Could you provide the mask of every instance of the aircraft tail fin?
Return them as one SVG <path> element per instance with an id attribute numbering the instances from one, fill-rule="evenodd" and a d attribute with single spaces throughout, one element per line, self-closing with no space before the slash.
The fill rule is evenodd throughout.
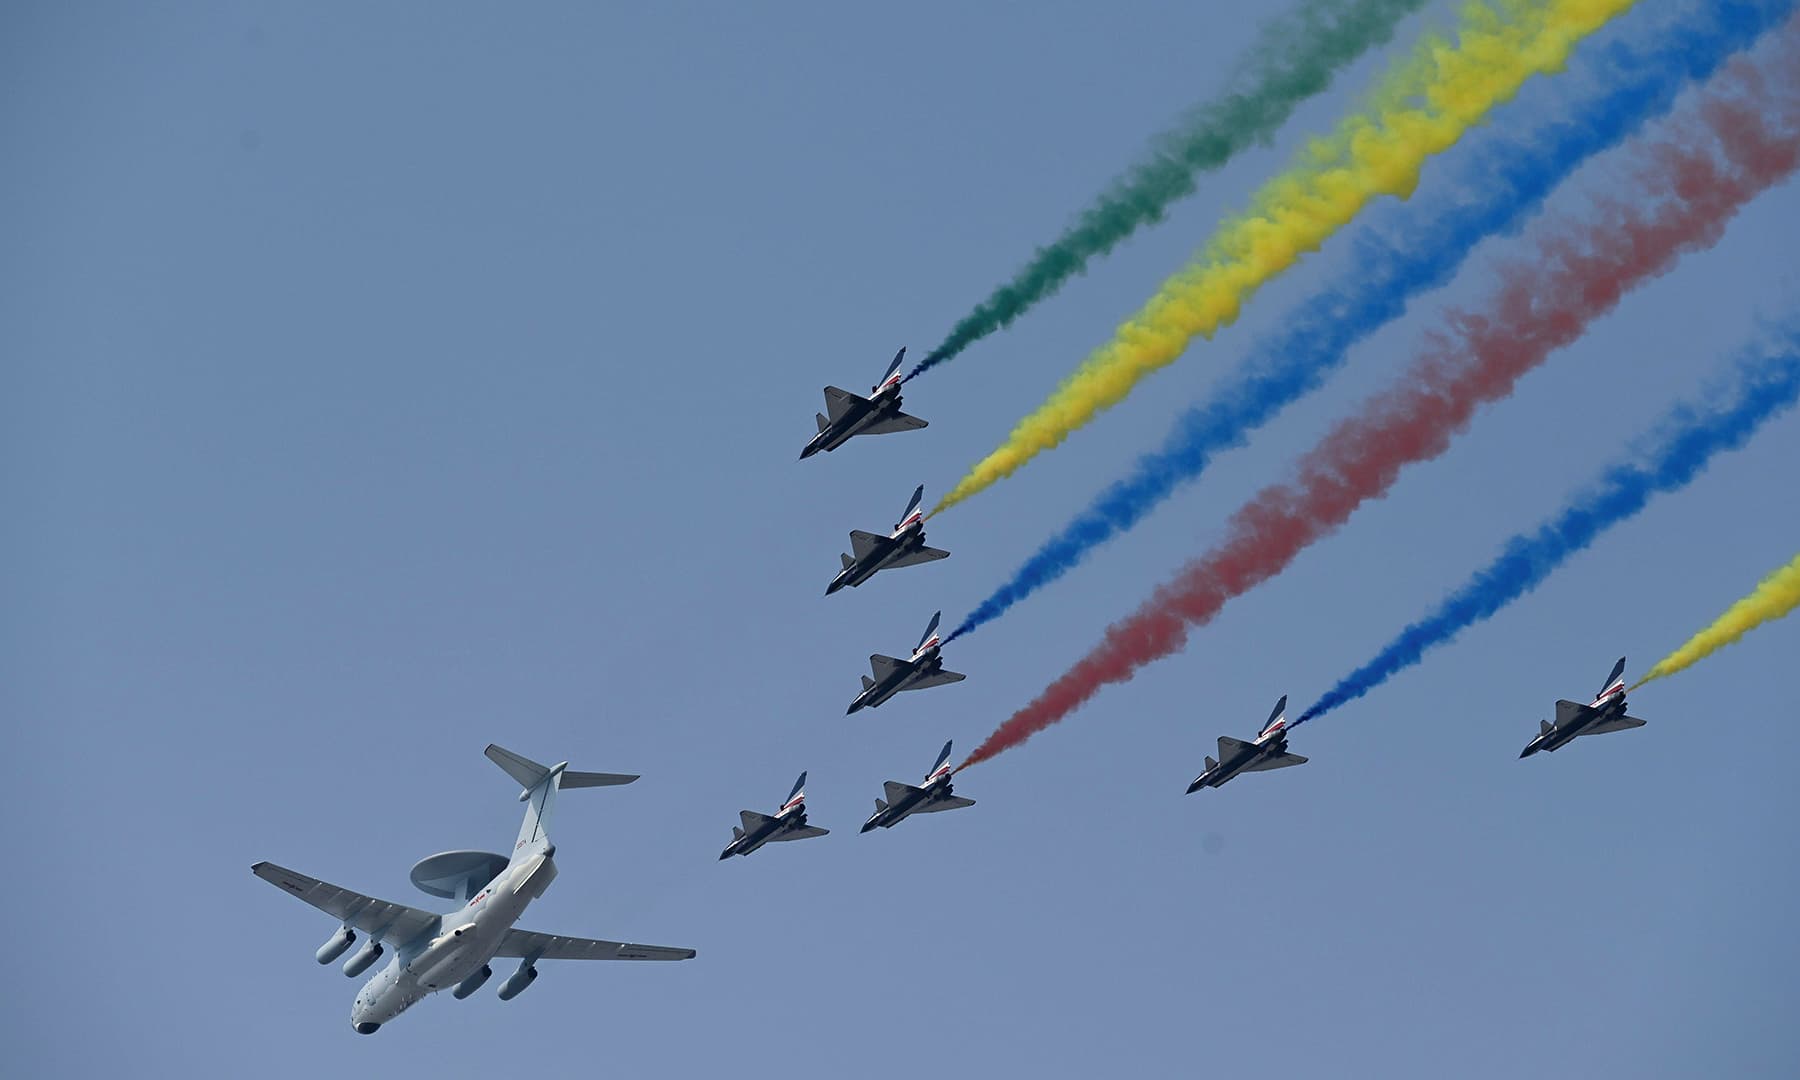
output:
<path id="1" fill-rule="evenodd" d="M 525 844 L 548 843 L 547 829 L 558 789 L 621 785 L 637 780 L 637 775 L 569 771 L 565 762 L 548 767 L 491 743 L 484 753 L 524 788 L 519 799 L 528 803 L 515 851 L 523 850 Z"/>

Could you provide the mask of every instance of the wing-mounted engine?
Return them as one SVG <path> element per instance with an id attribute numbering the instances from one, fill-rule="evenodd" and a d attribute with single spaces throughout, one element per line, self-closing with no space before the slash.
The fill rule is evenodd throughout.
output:
<path id="1" fill-rule="evenodd" d="M 505 856 L 487 852 L 466 850 L 440 853 L 419 861 L 412 869 L 410 879 L 415 886 L 429 895 L 452 900 L 468 900 L 503 871 L 511 861 Z"/>

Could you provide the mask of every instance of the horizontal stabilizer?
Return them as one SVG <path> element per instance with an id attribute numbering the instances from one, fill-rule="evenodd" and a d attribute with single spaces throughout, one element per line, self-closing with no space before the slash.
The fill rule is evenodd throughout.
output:
<path id="1" fill-rule="evenodd" d="M 495 744 L 490 744 L 485 751 L 485 755 L 505 771 L 527 791 L 537 786 L 550 772 L 549 767 L 507 750 Z"/>
<path id="2" fill-rule="evenodd" d="M 565 770 L 562 774 L 558 786 L 562 789 L 625 785 L 633 782 L 641 777 L 633 774 L 618 774 Z"/>

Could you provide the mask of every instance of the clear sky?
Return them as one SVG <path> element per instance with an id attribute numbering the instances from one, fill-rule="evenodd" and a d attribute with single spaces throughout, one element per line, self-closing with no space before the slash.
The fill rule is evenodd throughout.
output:
<path id="1" fill-rule="evenodd" d="M 1230 366 L 1238 348 L 1344 265 L 1339 242 L 1266 289 L 1235 325 L 1018 477 L 931 523 L 950 559 L 823 598 L 849 530 L 889 526 L 915 483 L 941 494 L 1312 132 L 1324 131 L 1389 57 L 1371 57 L 1151 230 L 1017 325 L 908 387 L 907 405 L 932 425 L 797 463 L 825 383 L 865 388 L 900 343 L 921 354 L 1188 104 L 1215 92 L 1255 31 L 1236 4 L 850 5 L 22 4 L 0 12 L 0 559 L 0 676 L 12 990 L 0 1026 L 10 1076 L 486 1076 L 500 1070 L 754 1077 L 1222 1073 L 1431 1077 L 1800 1075 L 1792 1008 L 1800 965 L 1793 674 L 1800 622 L 1776 625 L 1632 699 L 1645 729 L 1516 761 L 1555 698 L 1591 694 L 1621 652 L 1638 674 L 1800 547 L 1800 419 L 1789 416 L 1575 560 L 1541 589 L 1374 694 L 1297 734 L 1310 765 L 1183 797 L 1218 734 L 1250 737 L 1281 692 L 1308 702 L 1593 473 L 1796 295 L 1800 186 L 1785 184 L 1481 415 L 1467 436 L 1160 663 L 1032 742 L 958 778 L 978 808 L 857 836 L 884 778 L 917 781 L 946 737 L 966 752 L 1214 536 L 1233 509 L 1409 358 L 1446 303 L 1484 295 L 1507 239 L 1353 355 L 1346 371 L 1106 552 L 946 654 L 969 679 L 845 718 L 869 652 L 903 653 L 934 608 L 957 620 Z M 431 998 L 371 1039 L 349 1029 L 353 982 L 311 958 L 334 924 L 248 873 L 263 858 L 393 901 L 430 905 L 406 880 L 413 861 L 446 848 L 504 849 L 517 826 L 516 786 L 480 756 L 486 742 L 583 769 L 642 772 L 632 788 L 569 793 L 556 820 L 561 876 L 524 926 L 700 949 L 684 965 L 552 964 L 519 1000 Z M 740 807 L 772 811 L 803 767 L 823 839 L 716 862 Z M 1572 88 L 1544 80 L 1494 117 L 1501 130 L 1567 105 Z M 1603 160 L 1571 181 L 1575 194 L 1610 184 Z"/>

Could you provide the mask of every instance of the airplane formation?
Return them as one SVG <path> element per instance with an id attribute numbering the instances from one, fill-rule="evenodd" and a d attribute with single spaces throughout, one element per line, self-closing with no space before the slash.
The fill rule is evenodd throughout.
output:
<path id="1" fill-rule="evenodd" d="M 1721 235 L 1733 212 L 1795 168 L 1732 155 L 1791 141 L 1794 105 L 1784 83 L 1800 24 L 1780 31 L 1784 7 L 1699 5 L 1652 51 L 1594 81 L 1636 80 L 1623 126 L 1554 124 L 1517 142 L 1543 180 L 1482 186 L 1492 164 L 1483 159 L 1464 198 L 1402 220 L 1391 236 L 1364 246 L 1353 277 L 1287 321 L 1297 336 L 1270 336 L 1224 408 L 1185 413 L 1149 475 L 1113 486 L 1049 545 L 1055 574 L 1033 555 L 1032 580 L 1049 580 L 1204 466 L 1214 448 L 1234 444 L 1334 369 L 1351 346 L 1390 321 L 1418 289 L 1435 288 L 1484 237 L 1517 230 L 1563 179 L 1641 124 L 1661 125 L 1630 137 L 1632 197 L 1609 188 L 1599 213 L 1566 212 L 1523 233 L 1542 271 L 1506 284 L 1482 316 L 1453 319 L 1442 356 L 1428 351 L 1404 378 L 1302 459 L 1301 474 L 1333 483 L 1272 485 L 1250 508 L 1280 507 L 1282 525 L 1311 544 L 1360 502 L 1381 497 L 1401 469 L 1439 454 L 1466 418 L 1547 357 L 1558 335 L 1579 335 L 1632 288 L 1669 270 L 1698 236 Z M 1150 301 L 926 514 L 921 484 L 887 534 L 854 531 L 825 595 L 859 587 L 878 574 L 946 559 L 950 552 L 925 545 L 925 519 L 996 483 L 1124 397 L 1137 383 L 1230 320 L 1194 312 L 1232 312 L 1289 262 L 1235 253 L 1314 249 L 1351 222 L 1362 203 L 1330 197 L 1342 189 L 1408 197 L 1388 187 L 1455 143 L 1436 134 L 1449 118 L 1423 113 L 1441 99 L 1489 103 L 1454 119 L 1458 130 L 1476 125 L 1531 77 L 1560 70 L 1581 39 L 1613 17 L 1578 24 L 1498 21 L 1478 3 L 1464 34 L 1428 67 L 1423 91 L 1414 64 L 1396 64 L 1373 99 L 1393 112 L 1350 114 L 1339 129 L 1347 146 L 1374 130 L 1386 152 L 1366 161 L 1308 157 L 1264 186 L 1255 213 L 1228 216 L 1198 259 L 1161 285 Z M 350 1010 L 353 1030 L 370 1035 L 433 992 L 466 999 L 493 977 L 493 960 L 519 961 L 497 990 L 508 1001 L 535 982 L 540 960 L 686 960 L 695 950 L 536 933 L 515 925 L 558 872 L 547 826 L 560 790 L 629 784 L 638 777 L 548 767 L 491 744 L 486 754 L 521 786 L 526 815 L 511 854 L 449 850 L 416 863 L 410 879 L 423 893 L 458 905 L 443 914 L 367 896 L 265 861 L 252 872 L 324 912 L 339 924 L 314 956 L 329 965 L 366 939 L 340 969 L 355 978 L 393 954 L 359 989 Z M 1284 695 L 1251 740 L 1223 735 L 1186 792 L 1222 787 L 1240 775 L 1306 764 L 1288 745 L 1294 729 L 1361 694 L 1533 586 L 1561 560 L 1703 468 L 1710 453 L 1741 444 L 1766 419 L 1800 402 L 1800 317 L 1790 316 L 1734 360 L 1740 386 L 1736 399 L 1674 410 L 1663 434 L 1605 476 L 1606 501 L 1584 493 L 1569 513 L 1506 546 L 1502 570 L 1482 571 L 1448 603 L 1289 723 Z M 800 459 L 835 451 L 857 437 L 925 429 L 927 421 L 902 411 L 905 384 L 1003 326 L 1124 237 L 1089 223 L 1162 220 L 1162 214 L 1083 214 L 1083 226 L 1040 250 L 1021 277 L 984 302 L 907 375 L 900 348 L 865 397 L 831 385 Z M 1179 647 L 1178 636 L 1115 633 L 1069 673 L 1088 681 L 1057 699 L 1075 705 L 1021 709 L 959 766 L 947 741 L 918 786 L 889 779 L 860 833 L 892 828 L 914 815 L 974 806 L 952 786 L 957 773 L 1053 724 L 1094 690 Z M 1003 611 L 1028 589 L 1016 578 L 945 639 L 937 612 L 906 659 L 875 653 L 846 714 L 882 707 L 898 694 L 965 680 L 944 666 L 943 645 Z M 1200 594 L 1224 600 L 1281 571 L 1294 552 L 1273 544 L 1225 588 L 1210 557 L 1194 561 L 1121 626 L 1205 622 L 1216 609 L 1192 602 Z M 1679 671 L 1752 628 L 1800 607 L 1800 556 L 1647 672 L 1635 686 Z M 1629 713 L 1622 657 L 1588 703 L 1559 699 L 1518 757 L 1558 751 L 1577 739 L 1645 726 Z M 774 814 L 742 809 L 719 861 L 776 843 L 829 835 L 808 818 L 804 771 Z M 1713 68 L 1685 122 L 1716 137 L 1699 140 L 1657 119 L 1700 70 Z M 1724 63 L 1766 33 L 1779 39 L 1744 66 Z M 1195 132 L 1196 145 L 1219 145 L 1218 132 Z M 1135 208 L 1146 193 L 1125 185 L 1125 201 Z M 1468 79 L 1498 80 L 1477 94 Z M 1460 328 L 1482 327 L 1478 343 Z"/>

